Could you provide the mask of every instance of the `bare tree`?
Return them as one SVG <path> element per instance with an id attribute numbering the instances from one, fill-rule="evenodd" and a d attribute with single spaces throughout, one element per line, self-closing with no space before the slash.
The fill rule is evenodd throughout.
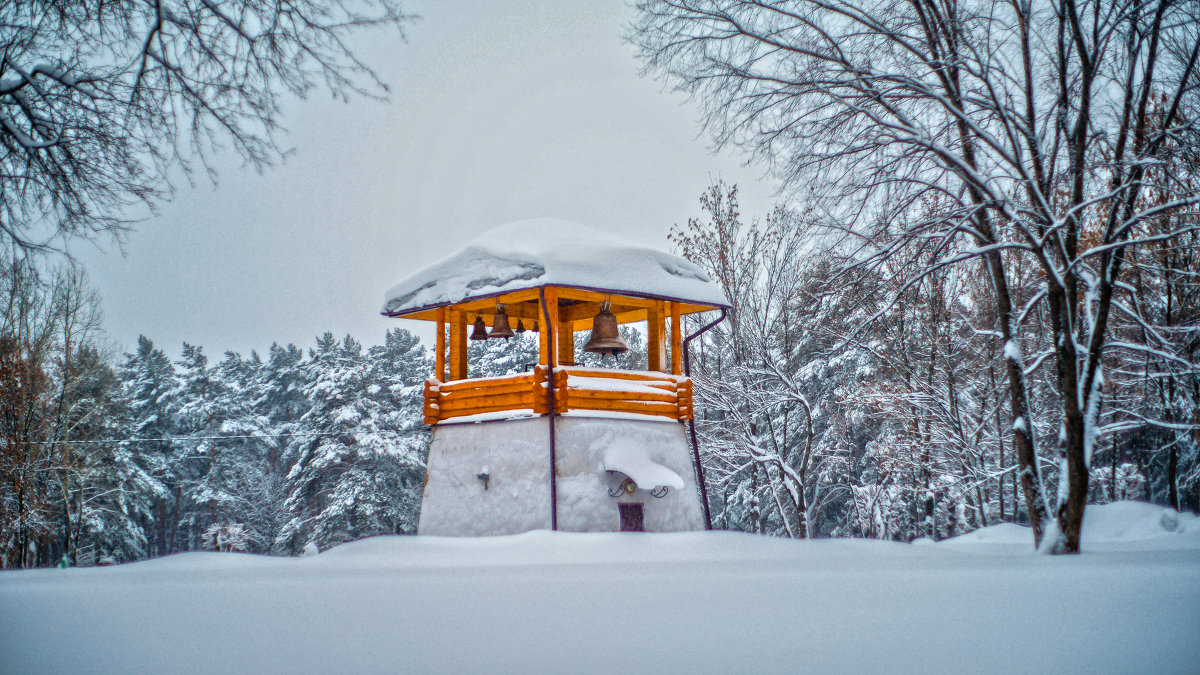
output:
<path id="1" fill-rule="evenodd" d="M 89 495 L 88 474 L 92 469 L 95 435 L 91 428 L 113 423 L 99 418 L 112 410 L 101 410 L 89 401 L 77 407 L 81 389 L 110 370 L 98 346 L 101 340 L 98 300 L 82 269 L 70 264 L 44 273 L 30 257 L 4 261 L 0 271 L 0 445 L 0 566 L 46 564 L 53 550 L 74 563 Z M 71 443 L 83 441 L 83 447 Z"/>
<path id="2" fill-rule="evenodd" d="M 750 0 L 652 0 L 642 3 L 633 37 L 649 72 L 660 74 L 703 103 L 707 126 L 717 143 L 747 146 L 790 185 L 822 207 L 852 258 L 845 271 L 882 266 L 896 256 L 916 257 L 896 295 L 946 267 L 983 259 L 994 296 L 994 327 L 1003 341 L 1016 454 L 1036 546 L 1048 552 L 1077 553 L 1104 379 L 1102 367 L 1113 313 L 1141 321 L 1135 290 L 1123 281 L 1123 265 L 1136 250 L 1197 230 L 1200 193 L 1161 167 L 1168 155 L 1196 152 L 1200 109 L 1200 5 L 1178 0 L 971 0 L 955 3 L 909 0 L 769 2 Z M 1053 501 L 1045 491 L 1031 424 L 1028 377 L 1052 367 L 1060 432 L 1057 445 L 1058 489 Z M 1043 312 L 1051 331 L 1049 347 L 1025 357 L 1020 333 L 1033 314 Z M 1039 285 L 1031 298 L 1016 297 L 1010 289 L 1012 269 L 1029 260 Z M 1149 231 L 1146 222 L 1170 213 L 1166 230 Z M 942 206 L 933 212 L 923 208 L 931 199 Z"/>
<path id="3" fill-rule="evenodd" d="M 731 304 L 728 321 L 713 330 L 710 348 L 719 358 L 696 369 L 697 397 L 705 414 L 697 426 L 704 438 L 707 473 L 726 497 L 718 507 L 718 520 L 726 525 L 805 539 L 820 532 L 819 514 L 845 491 L 833 485 L 835 475 L 844 468 L 844 456 L 825 442 L 828 421 L 810 402 L 810 396 L 826 394 L 831 382 L 810 372 L 799 354 L 819 351 L 820 331 L 802 330 L 802 326 L 824 326 L 831 311 L 815 301 L 812 285 L 823 276 L 819 261 L 805 256 L 806 238 L 812 227 L 811 216 L 777 208 L 762 221 L 741 219 L 736 186 L 713 184 L 699 199 L 706 219 L 691 218 L 686 227 L 674 227 L 670 236 L 683 255 L 708 271 L 724 288 Z"/>
<path id="4" fill-rule="evenodd" d="M 354 94 L 382 97 L 387 88 L 354 53 L 346 39 L 356 29 L 379 26 L 400 30 L 408 20 L 394 0 L 236 0 L 30 0 L 0 3 L 0 231 L 7 242 L 26 250 L 42 250 L 70 237 L 121 236 L 131 220 L 131 206 L 151 207 L 169 193 L 170 172 L 180 170 L 187 176 L 200 167 L 212 174 L 210 156 L 227 145 L 258 170 L 272 163 L 285 151 L 278 141 L 280 103 L 288 96 L 303 97 L 319 86 L 342 98 Z"/>
<path id="5" fill-rule="evenodd" d="M 98 294 L 91 288 L 85 271 L 78 266 L 69 266 L 57 272 L 50 288 L 51 304 L 57 314 L 58 388 L 49 437 L 59 442 L 55 455 L 62 509 L 62 547 L 65 555 L 72 564 L 78 563 L 78 545 L 83 525 L 85 491 L 83 463 L 87 460 L 74 451 L 71 442 L 81 434 L 101 411 L 96 407 L 82 412 L 72 407 L 78 396 L 78 389 L 107 369 L 107 365 L 99 356 L 96 346 L 101 340 L 102 317 Z"/>
<path id="6" fill-rule="evenodd" d="M 0 314 L 0 568 L 12 565 L 31 567 L 37 563 L 39 553 L 53 536 L 57 506 L 49 486 L 59 465 L 54 447 L 46 442 L 50 435 L 53 417 L 48 413 L 53 397 L 53 383 L 50 371 L 62 315 L 58 294 L 49 289 L 36 268 L 28 260 L 6 261 L 0 264 L 0 295 L 3 299 L 3 310 Z"/>

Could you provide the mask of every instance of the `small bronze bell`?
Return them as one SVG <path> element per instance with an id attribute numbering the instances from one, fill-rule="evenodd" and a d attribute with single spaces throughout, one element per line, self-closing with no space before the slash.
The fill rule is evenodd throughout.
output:
<path id="1" fill-rule="evenodd" d="M 531 329 L 531 332 L 535 333 L 539 333 L 539 328 L 537 320 L 536 322 L 535 320 Z"/>
<path id="2" fill-rule="evenodd" d="M 519 335 L 524 334 L 526 330 L 521 319 L 518 319 L 517 325 L 515 329 L 515 333 Z"/>
<path id="3" fill-rule="evenodd" d="M 583 348 L 585 352 L 603 354 L 615 356 L 624 353 L 630 349 L 619 333 L 616 317 L 610 311 L 606 302 L 593 320 L 593 327 L 588 341 Z"/>
<path id="4" fill-rule="evenodd" d="M 492 329 L 489 337 L 494 338 L 503 338 L 507 340 L 515 335 L 510 327 L 508 316 L 503 306 L 501 305 L 497 307 L 497 311 L 494 317 Z"/>
<path id="5" fill-rule="evenodd" d="M 478 341 L 485 340 L 489 337 L 482 317 L 477 317 L 474 322 L 472 332 L 468 339 Z"/>

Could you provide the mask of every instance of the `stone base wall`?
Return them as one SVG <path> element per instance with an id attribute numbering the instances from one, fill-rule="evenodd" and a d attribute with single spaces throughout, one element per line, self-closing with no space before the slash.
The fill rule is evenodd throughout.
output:
<path id="1" fill-rule="evenodd" d="M 704 526 L 703 513 L 685 425 L 679 423 L 567 415 L 556 418 L 558 530 L 582 532 L 613 531 L 620 530 L 619 503 L 642 503 L 646 532 L 701 530 Z M 423 535 L 452 536 L 478 536 L 510 534 L 551 527 L 549 425 L 545 416 L 483 423 L 435 426 L 431 440 L 426 481 L 418 532 Z M 625 476 L 603 469 L 604 446 L 617 437 L 645 448 L 649 458 L 677 473 L 685 482 L 684 490 L 669 489 L 661 499 L 642 489 L 614 498 L 608 492 L 619 486 Z M 487 490 L 477 474 L 488 473 Z"/>

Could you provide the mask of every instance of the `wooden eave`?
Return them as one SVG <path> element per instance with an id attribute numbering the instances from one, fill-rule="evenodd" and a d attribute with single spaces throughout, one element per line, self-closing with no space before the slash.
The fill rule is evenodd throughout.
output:
<path id="1" fill-rule="evenodd" d="M 607 300 L 612 304 L 610 308 L 619 323 L 646 321 L 649 310 L 661 301 L 678 302 L 680 315 L 684 315 L 724 308 L 729 305 L 713 305 L 653 294 L 553 284 L 476 296 L 454 303 L 440 303 L 397 312 L 382 312 L 387 317 L 434 321 L 438 321 L 438 309 L 445 308 L 460 311 L 476 316 L 494 316 L 497 305 L 503 304 L 510 319 L 542 320 L 539 300 L 541 288 L 556 288 L 558 297 L 560 321 L 571 323 L 573 330 L 587 330 L 601 303 Z"/>

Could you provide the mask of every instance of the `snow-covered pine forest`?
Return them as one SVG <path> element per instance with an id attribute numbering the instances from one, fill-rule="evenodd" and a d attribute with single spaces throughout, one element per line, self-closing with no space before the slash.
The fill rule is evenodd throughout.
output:
<path id="1" fill-rule="evenodd" d="M 211 355 L 186 342 L 176 353 L 144 336 L 130 353 L 106 352 L 98 302 L 78 270 L 45 271 L 27 262 L 9 262 L 3 268 L 5 307 L 0 379 L 4 448 L 0 466 L 0 562 L 5 567 L 91 564 L 105 557 L 121 562 L 198 549 L 296 555 L 311 542 L 321 549 L 377 534 L 414 533 L 419 512 L 427 437 L 421 418 L 421 391 L 432 368 L 430 353 L 410 331 L 395 327 L 376 347 L 326 333 L 307 346 L 273 345 L 264 353 Z M 840 263 L 833 250 L 817 247 L 812 215 L 780 208 L 760 218 L 740 215 L 736 186 L 714 184 L 701 198 L 697 218 L 673 228 L 671 245 L 721 282 L 733 306 L 726 321 L 691 345 L 698 428 L 715 527 L 787 537 L 860 537 L 904 541 L 948 538 L 1001 522 L 1028 522 L 1017 476 L 1013 420 L 1005 404 L 1004 345 L 992 329 L 983 277 L 966 267 L 945 269 L 899 291 L 904 302 L 888 303 L 903 272 L 888 276 L 875 269 L 851 281 L 830 271 Z M 1143 326 L 1116 316 L 1113 342 L 1154 348 L 1108 350 L 1100 433 L 1091 472 L 1090 503 L 1141 499 L 1182 509 L 1200 509 L 1200 465 L 1194 421 L 1200 413 L 1200 288 L 1188 274 L 1200 249 L 1194 232 L 1170 256 L 1128 268 L 1126 283 L 1143 297 Z M 1054 381 L 1043 359 L 1029 366 L 1031 424 L 1049 491 L 1056 487 Z M 520 373 L 537 360 L 536 340 L 528 334 L 510 341 L 471 342 L 471 377 Z M 614 361 L 579 352 L 587 365 L 645 368 L 644 337 L 623 326 L 631 350 Z M 1050 333 L 1041 315 L 1026 317 L 1020 337 L 1024 354 L 1044 353 Z M 1033 293 L 1031 271 L 1018 269 L 1011 282 L 1017 298 Z M 701 316 L 685 327 L 689 333 L 713 318 Z"/>
<path id="2" fill-rule="evenodd" d="M 184 343 L 175 355 L 143 335 L 131 353 L 108 354 L 96 298 L 78 269 L 46 273 L 28 262 L 7 262 L 0 273 L 6 308 L 0 352 L 0 407 L 4 441 L 0 464 L 0 568 L 125 562 L 184 551 L 211 550 L 292 555 L 312 541 L 321 549 L 372 535 L 416 533 L 429 431 L 421 419 L 421 390 L 434 365 L 428 351 L 411 332 L 399 327 L 387 332 L 382 345 L 366 347 L 352 337 L 326 333 L 304 347 L 274 344 L 263 354 L 208 356 L 201 347 Z M 530 335 L 510 341 L 471 342 L 471 377 L 522 372 L 537 359 L 536 339 Z M 632 350 L 605 365 L 628 368 L 645 358 L 644 338 L 634 330 L 623 332 Z"/>
<path id="3" fill-rule="evenodd" d="M 184 343 L 176 358 L 143 336 L 130 354 L 105 355 L 92 303 L 68 303 L 83 288 L 81 275 L 44 276 L 27 264 L 11 263 L 3 269 L 9 309 L 0 356 L 4 443 L 0 479 L 0 561 L 6 567 L 93 563 L 104 557 L 121 562 L 195 549 L 295 554 L 311 540 L 323 547 L 373 534 L 414 532 L 423 480 L 423 453 L 427 434 L 420 420 L 419 396 L 430 366 L 425 348 L 403 328 L 389 331 L 383 344 L 367 348 L 351 337 L 320 336 L 308 347 L 272 345 L 264 355 L 229 353 L 211 360 L 200 347 Z"/>

